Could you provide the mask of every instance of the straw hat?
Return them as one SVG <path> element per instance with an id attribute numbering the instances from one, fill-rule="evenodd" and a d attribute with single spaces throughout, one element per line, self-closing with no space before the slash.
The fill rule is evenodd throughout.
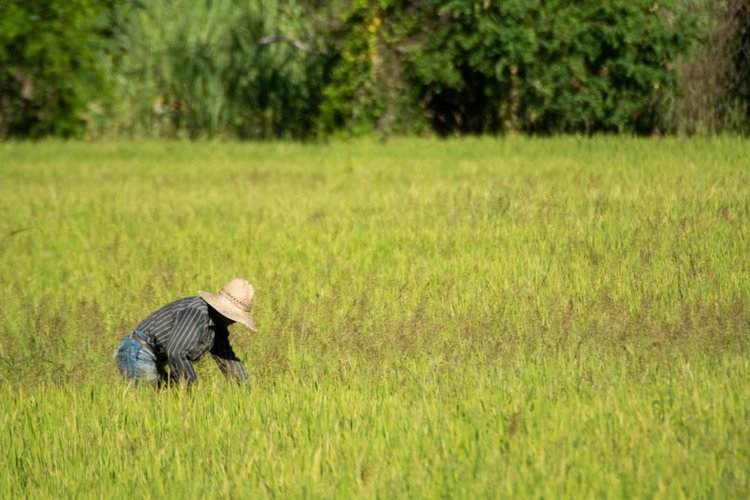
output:
<path id="1" fill-rule="evenodd" d="M 245 280 L 240 278 L 233 278 L 216 294 L 199 290 L 199 296 L 204 299 L 207 303 L 224 316 L 246 326 L 252 331 L 257 332 L 257 328 L 255 322 L 251 316 L 250 311 L 254 294 L 254 289 L 252 285 Z"/>

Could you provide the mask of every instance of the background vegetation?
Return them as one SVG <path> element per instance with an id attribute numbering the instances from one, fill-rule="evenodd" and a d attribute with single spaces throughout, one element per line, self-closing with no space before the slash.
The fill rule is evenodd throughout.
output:
<path id="1" fill-rule="evenodd" d="M 87 136 L 278 138 L 312 138 L 333 135 L 436 133 L 440 134 L 525 132 L 537 134 L 615 132 L 643 134 L 748 131 L 748 71 L 750 3 L 746 0 L 701 1 L 697 0 L 635 0 L 562 2 L 533 0 L 488 1 L 318 0 L 198 0 L 89 0 L 32 2 L 9 0 L 0 5 L 0 137 Z"/>
<path id="2" fill-rule="evenodd" d="M 740 139 L 516 139 L 392 140 L 386 146 L 360 140 L 326 146 L 203 142 L 0 144 L 0 211 L 13 215 L 0 220 L 0 394 L 0 487 L 10 495 L 108 496 L 147 491 L 154 496 L 464 496 L 745 497 L 750 491 L 750 391 L 750 300 L 748 142 Z M 235 274 L 256 283 L 258 335 L 233 326 L 232 340 L 255 380 L 252 390 L 227 384 L 209 360 L 196 364 L 201 378 L 193 392 L 134 390 L 120 381 L 110 356 L 121 338 L 144 316 L 167 301 L 218 287 Z"/>

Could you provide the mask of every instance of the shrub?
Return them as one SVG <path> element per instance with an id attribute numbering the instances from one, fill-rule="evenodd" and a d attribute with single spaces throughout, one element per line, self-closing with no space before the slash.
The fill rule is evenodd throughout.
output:
<path id="1" fill-rule="evenodd" d="M 37 137 L 49 134 L 65 136 L 79 135 L 86 129 L 85 114 L 88 103 L 101 89 L 103 79 L 97 61 L 109 38 L 107 31 L 107 14 L 114 6 L 114 0 L 47 0 L 43 1 L 5 0 L 0 3 L 0 137 Z"/>
<path id="2" fill-rule="evenodd" d="M 354 0 L 340 10 L 344 13 L 327 20 L 326 25 L 336 27 L 326 31 L 325 37 L 330 43 L 329 52 L 334 55 L 329 79 L 324 90 L 321 108 L 320 130 L 323 134 L 338 133 L 353 135 L 375 131 L 382 133 L 409 133 L 422 132 L 428 125 L 415 88 L 406 75 L 407 52 L 415 48 L 421 50 L 424 36 L 431 34 L 425 29 L 437 8 L 433 0 L 419 3 L 397 0 L 381 0 L 377 2 Z"/>
<path id="3" fill-rule="evenodd" d="M 687 50 L 699 34 L 693 18 L 675 9 L 673 3 L 638 0 L 603 2 L 588 0 L 577 2 L 531 0 L 502 2 L 455 0 L 440 7 L 438 22 L 430 28 L 435 33 L 424 46 L 409 55 L 409 75 L 419 89 L 436 129 L 441 132 L 495 132 L 512 129 L 535 133 L 572 132 L 624 132 L 647 133 L 672 129 L 671 106 L 678 85 L 670 63 Z"/>

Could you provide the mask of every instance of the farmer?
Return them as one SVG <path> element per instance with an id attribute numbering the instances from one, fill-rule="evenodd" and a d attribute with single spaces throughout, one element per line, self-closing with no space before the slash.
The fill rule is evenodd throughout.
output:
<path id="1" fill-rule="evenodd" d="M 229 342 L 229 332 L 227 327 L 237 321 L 255 332 L 257 328 L 250 312 L 254 291 L 253 286 L 243 279 L 235 278 L 228 282 L 218 294 L 201 291 L 195 296 L 179 299 L 164 306 L 147 317 L 129 335 L 124 338 L 114 356 L 119 365 L 120 372 L 135 381 L 163 385 L 171 380 L 187 386 L 198 380 L 192 364 L 209 352 L 225 376 L 241 383 L 248 381 L 248 374 L 242 363 L 236 356 Z M 170 371 L 168 376 L 164 365 L 169 365 Z"/>

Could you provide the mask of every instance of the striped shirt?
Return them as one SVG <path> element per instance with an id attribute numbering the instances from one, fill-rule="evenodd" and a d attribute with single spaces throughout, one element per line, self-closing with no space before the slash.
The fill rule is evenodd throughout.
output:
<path id="1" fill-rule="evenodd" d="M 243 364 L 235 355 L 228 338 L 229 332 L 226 326 L 216 324 L 209 315 L 209 306 L 202 298 L 195 296 L 177 300 L 164 306 L 144 319 L 136 328 L 147 336 L 160 363 L 168 362 L 172 376 L 179 381 L 194 382 L 198 379 L 192 364 L 209 352 L 225 376 L 242 383 L 248 380 L 248 374 Z"/>

